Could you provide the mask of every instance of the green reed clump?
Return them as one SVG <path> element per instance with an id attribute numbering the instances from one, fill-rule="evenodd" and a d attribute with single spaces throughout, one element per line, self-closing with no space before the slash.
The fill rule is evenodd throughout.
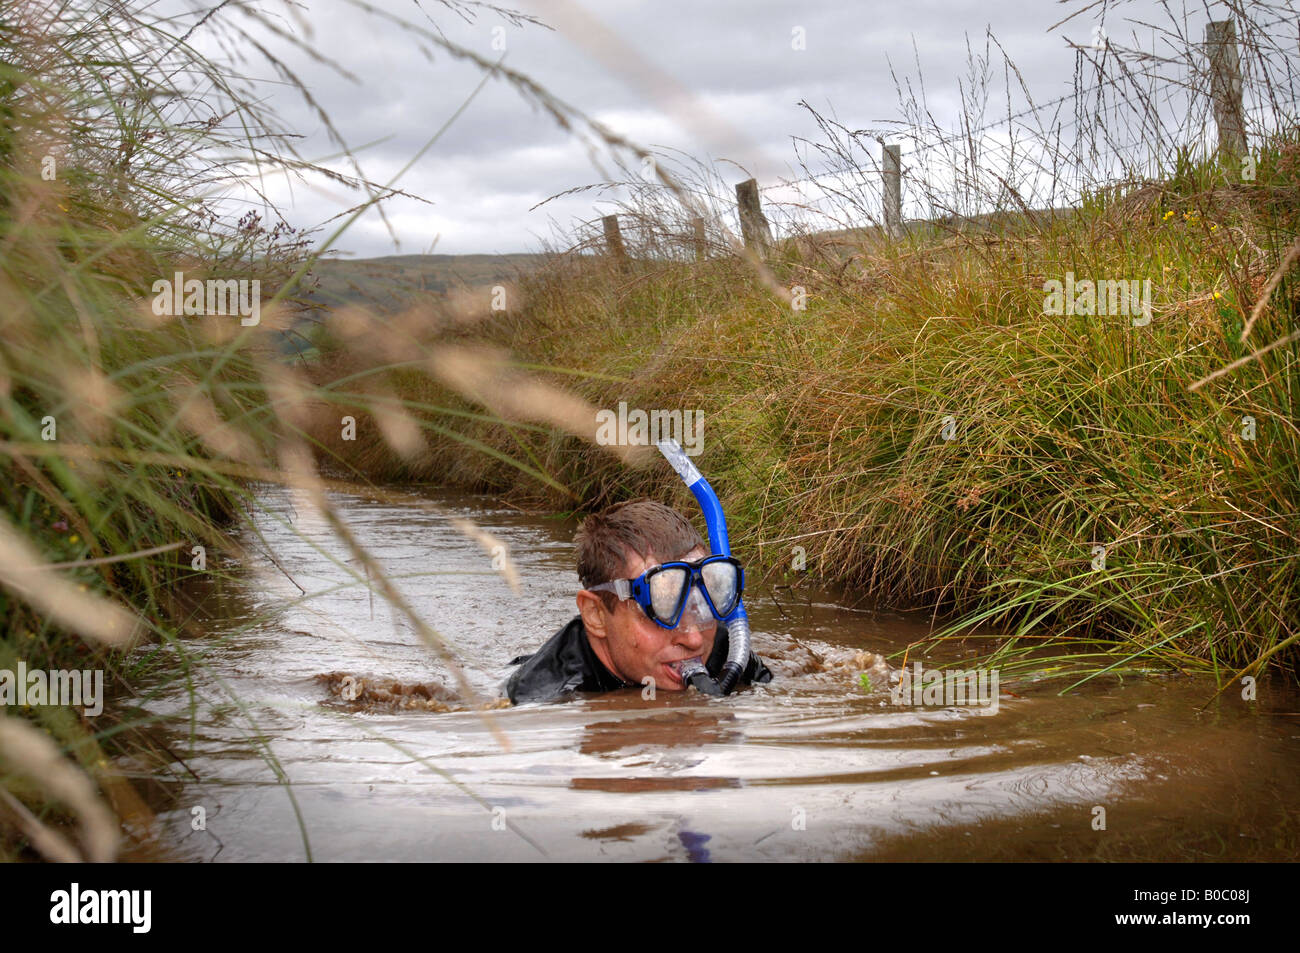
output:
<path id="1" fill-rule="evenodd" d="M 183 583 L 197 572 L 218 585 L 245 557 L 229 525 L 256 505 L 256 480 L 297 487 L 352 552 L 357 585 L 374 586 L 445 661 L 451 649 L 399 595 L 340 519 L 310 458 L 311 433 L 338 422 L 340 380 L 316 387 L 303 370 L 299 345 L 315 256 L 306 233 L 284 222 L 268 203 L 229 216 L 230 196 L 250 195 L 245 179 L 315 173 L 365 194 L 324 248 L 362 214 L 399 190 L 372 183 L 309 92 L 264 43 L 267 29 L 319 60 L 319 53 L 246 4 L 172 17 L 145 3 L 0 3 L 0 520 L 0 668 L 104 668 L 111 689 L 129 690 L 140 671 L 167 667 L 186 680 L 201 660 L 203 625 Z M 146 722 L 112 709 L 94 719 L 70 707 L 44 705 L 17 712 L 0 709 L 0 858 L 113 859 L 119 842 L 118 819 L 140 832 L 150 827 L 150 809 L 109 764 L 109 751 L 175 761 L 145 730 Z M 232 63 L 205 57 L 193 37 L 202 30 L 225 51 L 258 51 L 262 64 L 303 95 L 353 170 L 349 176 L 304 160 L 265 106 L 263 92 Z M 464 414 L 454 407 L 417 405 L 418 419 L 381 387 L 346 397 L 363 427 L 399 455 L 416 455 L 424 433 L 451 434 L 438 420 Z M 449 42 L 438 30 L 358 4 L 405 36 L 499 74 L 568 129 L 586 121 L 530 80 Z M 211 308 L 170 314 L 165 285 L 181 272 L 185 281 L 260 282 L 260 322 Z M 362 363 L 411 353 L 398 329 L 353 312 L 368 327 L 351 349 Z M 475 395 L 496 386 L 485 362 L 428 354 L 431 367 Z M 445 5 L 464 16 L 490 14 L 513 26 L 531 26 L 535 19 L 487 4 Z M 572 400 L 556 388 L 525 392 L 525 420 L 537 405 Z M 279 779 L 285 779 L 263 739 L 251 739 Z M 77 822 L 76 846 L 64 833 Z"/>
<path id="2" fill-rule="evenodd" d="M 231 127 L 187 120 L 178 107 L 193 89 L 168 87 L 158 66 L 185 66 L 181 75 L 235 101 L 230 120 L 263 146 L 264 124 L 240 103 L 224 71 L 182 44 L 163 22 L 124 6 L 105 14 L 95 4 L 6 4 L 0 16 L 0 506 L 7 536 L 0 593 L 0 669 L 106 669 L 109 690 L 117 688 L 126 642 L 81 629 L 43 607 L 80 593 L 108 612 L 127 605 L 139 626 L 134 637 L 172 639 L 188 613 L 180 588 L 201 546 L 217 555 L 230 549 L 222 528 L 247 502 L 240 473 L 270 458 L 273 416 L 267 412 L 258 347 L 236 346 L 238 318 L 213 317 L 203 323 L 153 313 L 153 283 L 185 270 L 191 277 L 258 278 L 269 296 L 282 286 L 304 256 L 299 236 L 263 227 L 255 217 L 227 226 L 208 207 L 204 191 L 219 186 L 233 139 Z M 19 753 L 33 723 L 86 770 L 120 815 L 139 814 L 143 806 L 108 766 L 104 744 L 121 730 L 53 704 L 7 713 L 0 782 L 7 856 L 26 840 L 48 858 L 73 850 L 45 821 L 76 818 L 82 821 L 80 855 L 103 859 L 117 839 L 94 804 L 49 800 L 50 779 Z M 15 547 L 13 534 L 52 569 L 44 570 Z M 150 46 L 174 51 L 162 64 Z"/>
<path id="3" fill-rule="evenodd" d="M 219 198 L 238 182 L 240 164 L 255 156 L 262 175 L 307 169 L 237 72 L 196 52 L 180 21 L 159 15 L 150 5 L 49 2 L 0 5 L 0 514 L 0 669 L 102 669 L 110 692 L 126 688 L 140 667 L 167 663 L 185 678 L 195 655 L 178 636 L 202 634 L 183 583 L 197 573 L 218 581 L 243 554 L 226 527 L 254 503 L 249 480 L 293 480 L 283 453 L 298 440 L 307 383 L 283 358 L 309 261 L 306 235 L 263 210 L 228 217 Z M 0 853 L 7 857 L 111 859 L 118 841 L 115 821 L 92 794 L 77 801 L 67 792 L 84 789 L 62 754 L 81 765 L 118 817 L 146 830 L 150 811 L 108 763 L 109 751 L 145 756 L 155 748 L 144 724 L 111 711 L 92 720 L 75 709 L 49 704 L 0 712 Z M 156 304 L 158 281 L 172 282 L 179 271 L 187 279 L 260 282 L 260 324 L 246 327 L 236 314 L 174 314 Z M 227 41 L 246 35 L 206 16 L 194 29 L 228 29 Z M 60 831 L 74 819 L 80 826 L 75 848 Z M 165 650 L 131 654 L 125 650 L 152 641 Z"/>

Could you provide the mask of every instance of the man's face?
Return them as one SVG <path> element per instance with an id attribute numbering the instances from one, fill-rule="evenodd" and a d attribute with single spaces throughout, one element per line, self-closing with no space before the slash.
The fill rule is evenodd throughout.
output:
<path id="1" fill-rule="evenodd" d="M 648 618 L 635 600 L 617 601 L 614 612 L 607 610 L 597 594 L 584 590 L 578 594 L 578 604 L 593 650 L 607 668 L 627 682 L 642 685 L 647 676 L 652 677 L 657 688 L 676 691 L 686 687 L 669 663 L 697 657 L 705 663 L 713 648 L 718 623 L 710 617 L 705 623 L 700 623 L 689 613 L 685 613 L 678 627 L 671 630 L 663 628 Z M 634 578 L 663 562 L 657 557 L 644 558 L 630 552 L 623 578 Z M 679 559 L 683 561 L 695 561 L 708 555 L 702 548 L 696 547 Z"/>

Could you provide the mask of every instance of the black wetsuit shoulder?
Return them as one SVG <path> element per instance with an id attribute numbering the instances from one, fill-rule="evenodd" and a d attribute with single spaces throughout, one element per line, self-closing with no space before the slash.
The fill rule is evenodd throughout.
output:
<path id="1" fill-rule="evenodd" d="M 511 663 L 521 665 L 507 680 L 504 690 L 513 704 L 556 699 L 574 692 L 604 692 L 631 686 L 609 671 L 592 650 L 579 614 L 539 648 L 534 654 L 513 659 Z M 716 678 L 726 660 L 729 644 L 729 637 L 725 625 L 719 625 L 712 652 L 706 663 L 707 670 Z M 739 684 L 770 682 L 773 674 L 752 650 Z"/>

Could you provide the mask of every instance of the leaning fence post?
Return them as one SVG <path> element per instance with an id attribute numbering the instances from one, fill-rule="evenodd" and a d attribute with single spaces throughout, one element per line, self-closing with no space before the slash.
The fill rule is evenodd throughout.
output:
<path id="1" fill-rule="evenodd" d="M 1242 156 L 1247 149 L 1243 113 L 1243 94 L 1239 52 L 1237 47 L 1235 21 L 1231 20 L 1211 21 L 1206 26 L 1206 45 L 1210 66 L 1210 88 L 1218 134 L 1220 153 L 1224 156 Z"/>
<path id="2" fill-rule="evenodd" d="M 628 264 L 627 252 L 620 231 L 617 215 L 609 215 L 602 218 L 605 242 L 608 251 L 620 269 L 626 269 Z"/>
<path id="3" fill-rule="evenodd" d="M 761 208 L 759 193 L 756 180 L 752 178 L 736 185 L 736 192 L 742 235 L 745 246 L 755 252 L 760 258 L 765 257 L 772 242 L 769 226 Z"/>
<path id="4" fill-rule="evenodd" d="M 882 143 L 883 149 L 882 162 L 883 206 L 886 235 L 892 239 L 901 238 L 903 234 L 901 212 L 901 147 L 897 145 L 886 145 Z"/>
<path id="5" fill-rule="evenodd" d="M 694 217 L 692 220 L 694 251 L 696 261 L 703 261 L 707 256 L 707 239 L 705 223 L 703 217 Z"/>

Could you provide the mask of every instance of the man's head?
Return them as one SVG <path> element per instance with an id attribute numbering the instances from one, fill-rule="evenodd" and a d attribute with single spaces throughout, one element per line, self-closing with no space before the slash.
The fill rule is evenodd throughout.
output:
<path id="1" fill-rule="evenodd" d="M 717 623 L 710 616 L 701 622 L 697 613 L 685 613 L 678 627 L 669 631 L 648 618 L 634 599 L 620 601 L 612 591 L 590 592 L 589 587 L 619 579 L 631 579 L 664 562 L 701 559 L 709 552 L 699 533 L 675 510 L 656 502 L 644 499 L 617 504 L 584 520 L 575 538 L 579 578 L 583 586 L 576 599 L 593 650 L 607 668 L 627 682 L 640 685 L 648 675 L 659 688 L 678 691 L 685 686 L 668 663 L 698 657 L 705 663 L 713 647 Z"/>

